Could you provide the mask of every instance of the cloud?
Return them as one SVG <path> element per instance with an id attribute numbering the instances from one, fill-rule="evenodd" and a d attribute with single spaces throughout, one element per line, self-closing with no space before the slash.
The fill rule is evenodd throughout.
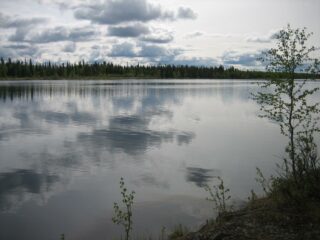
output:
<path id="1" fill-rule="evenodd" d="M 156 5 L 151 3 L 148 3 L 147 0 L 120 0 L 116 1 L 110 0 L 106 0 L 101 3 L 88 5 L 84 5 L 80 7 L 76 10 L 74 14 L 77 19 L 82 19 L 89 20 L 95 23 L 102 24 L 116 24 L 135 21 L 140 22 L 147 22 L 152 20 L 165 19 L 174 19 L 174 13 L 170 11 L 166 11 L 162 9 L 160 5 Z"/>
<path id="2" fill-rule="evenodd" d="M 274 31 L 270 31 L 267 35 L 261 36 L 254 35 L 250 36 L 247 36 L 246 39 L 247 42 L 262 43 L 269 43 L 273 40 L 275 39 L 276 35 L 278 32 L 278 30 L 272 30 Z"/>
<path id="3" fill-rule="evenodd" d="M 137 55 L 134 49 L 134 44 L 127 42 L 122 43 L 113 45 L 110 53 L 109 56 L 116 57 L 136 57 Z"/>
<path id="4" fill-rule="evenodd" d="M 28 19 L 24 18 L 19 19 L 15 19 L 9 16 L 3 15 L 5 14 L 0 13 L 0 28 L 28 28 L 35 25 L 47 23 L 49 19 L 45 18 L 32 18 Z"/>
<path id="5" fill-rule="evenodd" d="M 167 54 L 166 48 L 160 46 L 154 45 L 143 45 L 139 53 L 139 56 L 144 57 L 152 58 L 162 56 L 168 55 Z"/>
<path id="6" fill-rule="evenodd" d="M 14 58 L 12 59 L 21 58 L 36 58 L 41 55 L 42 52 L 37 46 L 31 45 L 17 44 L 19 45 L 8 45 L 1 47 L 0 45 L 0 57 L 7 58 Z"/>
<path id="7" fill-rule="evenodd" d="M 198 66 L 210 66 L 219 65 L 219 64 L 218 60 L 213 58 L 207 57 L 206 58 L 202 57 L 187 57 L 183 56 L 179 57 L 178 55 L 178 57 L 171 59 L 168 61 L 162 63 L 169 64 L 179 65 Z"/>
<path id="8" fill-rule="evenodd" d="M 182 56 L 184 49 L 178 48 L 172 48 L 155 44 L 151 44 L 141 43 L 137 45 L 129 42 L 126 42 L 118 44 L 114 44 L 108 56 L 113 57 L 139 58 L 143 58 L 146 63 L 159 64 L 190 65 L 188 66 L 211 66 L 218 65 L 221 63 L 216 59 L 212 58 L 188 57 Z"/>
<path id="9" fill-rule="evenodd" d="M 173 59 L 177 56 L 181 54 L 183 51 L 182 49 L 174 48 L 169 48 L 161 46 L 156 45 L 142 44 L 140 46 L 141 48 L 138 54 L 141 57 L 147 58 L 152 61 L 160 62 L 162 63 L 167 62 Z"/>
<path id="10" fill-rule="evenodd" d="M 155 20 L 167 20 L 174 21 L 180 19 L 197 19 L 197 14 L 193 10 L 187 7 L 180 7 L 177 12 L 168 10 L 164 10 L 161 6 L 153 3 L 148 2 L 148 0 L 106 0 L 93 4 L 83 4 L 76 8 L 74 15 L 77 19 L 89 20 L 94 23 L 100 24 L 113 25 L 129 22 L 147 22 Z"/>
<path id="11" fill-rule="evenodd" d="M 149 61 L 153 62 L 167 62 L 173 59 L 177 56 L 181 54 L 183 50 L 182 49 L 174 48 L 169 48 L 157 45 L 150 44 L 146 44 L 142 43 L 137 46 L 135 44 L 128 42 L 124 42 L 119 44 L 113 45 L 113 46 L 110 53 L 109 52 L 109 56 L 114 57 L 122 57 L 135 58 L 137 57 L 141 58 L 145 58 Z"/>
<path id="12" fill-rule="evenodd" d="M 249 53 L 241 53 L 234 51 L 230 51 L 224 53 L 221 59 L 224 65 L 239 65 L 247 67 L 252 67 L 261 66 L 261 64 L 259 60 L 258 62 L 258 58 L 261 57 L 261 51 L 257 52 Z"/>
<path id="13" fill-rule="evenodd" d="M 205 33 L 200 31 L 197 31 L 189 33 L 185 36 L 188 38 L 196 38 L 204 35 Z"/>
<path id="14" fill-rule="evenodd" d="M 172 42 L 174 38 L 171 32 L 167 31 L 168 30 L 158 29 L 152 29 L 152 33 L 148 35 L 141 36 L 139 39 L 140 41 L 152 43 L 158 44 L 162 44 Z"/>
<path id="15" fill-rule="evenodd" d="M 14 50 L 10 48 L 2 47 L 0 45 L 0 57 L 6 58 L 15 57 L 17 56 L 16 50 L 15 52 Z"/>
<path id="16" fill-rule="evenodd" d="M 196 19 L 197 17 L 197 15 L 191 8 L 181 7 L 178 10 L 178 12 L 177 17 L 183 19 Z"/>
<path id="17" fill-rule="evenodd" d="M 42 50 L 38 47 L 34 45 L 30 45 L 28 48 L 22 49 L 18 49 L 19 54 L 19 58 L 20 56 L 23 57 L 21 56 L 32 57 L 37 57 L 41 55 L 42 54 Z"/>
<path id="18" fill-rule="evenodd" d="M 110 26 L 108 29 L 108 33 L 110 36 L 125 37 L 139 37 L 140 35 L 147 34 L 150 32 L 150 29 L 146 26 L 140 23 L 136 23 L 132 25 L 122 26 Z"/>
<path id="19" fill-rule="evenodd" d="M 31 28 L 17 28 L 14 34 L 10 36 L 8 40 L 14 42 L 21 42 L 25 41 L 26 35 L 29 33 L 30 29 Z"/>
<path id="20" fill-rule="evenodd" d="M 24 50 L 29 48 L 31 46 L 28 44 L 13 44 L 9 45 L 6 45 L 3 47 L 8 48 L 12 48 L 18 50 Z"/>
<path id="21" fill-rule="evenodd" d="M 17 30 L 17 32 L 13 35 L 9 37 L 10 42 L 11 41 L 21 42 L 23 41 L 33 43 L 46 43 L 64 41 L 71 41 L 75 42 L 82 41 L 86 41 L 90 40 L 96 35 L 96 31 L 93 29 L 89 27 L 73 28 L 69 28 L 60 26 L 50 29 L 45 29 L 44 31 L 40 32 L 26 32 Z"/>
<path id="22" fill-rule="evenodd" d="M 195 31 L 193 32 L 188 33 L 184 36 L 186 36 L 186 38 L 196 38 L 204 36 L 208 38 L 228 38 L 228 39 L 232 38 L 236 38 L 243 37 L 242 35 L 229 33 L 211 33 L 200 31 Z"/>
<path id="23" fill-rule="evenodd" d="M 32 42 L 43 43 L 62 41 L 87 41 L 93 38 L 96 33 L 94 29 L 86 27 L 69 29 L 64 27 L 55 27 L 57 28 L 49 29 L 37 35 L 33 36 L 31 40 Z"/>
<path id="24" fill-rule="evenodd" d="M 108 55 L 107 51 L 109 48 L 108 46 L 102 45 L 93 45 L 91 48 L 89 56 L 84 56 L 80 58 L 84 59 L 86 58 L 88 59 L 90 63 L 97 62 L 102 62 L 106 60 L 106 56 Z"/>
<path id="25" fill-rule="evenodd" d="M 37 25 L 43 24 L 48 22 L 50 20 L 46 18 L 24 18 L 16 19 L 10 16 L 2 15 L 4 14 L 0 13 L 0 28 L 11 28 L 15 29 L 15 33 L 13 35 L 9 36 L 9 41 L 19 42 L 24 41 L 25 38 L 29 31 Z"/>
<path id="26" fill-rule="evenodd" d="M 74 53 L 76 50 L 76 45 L 73 41 L 72 43 L 69 43 L 64 46 L 63 51 L 65 52 Z"/>

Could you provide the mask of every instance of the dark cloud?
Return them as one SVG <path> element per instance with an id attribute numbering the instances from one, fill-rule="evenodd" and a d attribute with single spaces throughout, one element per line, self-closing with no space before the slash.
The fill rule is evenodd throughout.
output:
<path id="1" fill-rule="evenodd" d="M 0 15 L 0 27 L 3 28 L 28 28 L 35 25 L 42 24 L 43 24 L 49 21 L 48 20 L 47 18 L 38 18 L 22 19 L 24 18 L 19 19 L 15 19 L 9 16 L 3 15 L 1 12 Z"/>
<path id="2" fill-rule="evenodd" d="M 134 44 L 126 42 L 123 43 L 114 45 L 113 46 L 110 53 L 109 52 L 109 56 L 114 57 L 123 57 L 134 58 L 138 57 L 141 58 L 145 58 L 149 61 L 153 63 L 161 63 L 168 64 L 173 63 L 176 57 L 182 54 L 183 50 L 182 49 L 174 48 L 169 48 L 162 46 L 150 44 L 140 44 L 139 46 L 135 46 Z"/>
<path id="3" fill-rule="evenodd" d="M 150 3 L 146 0 L 120 0 L 116 1 L 110 0 L 104 0 L 102 3 L 82 5 L 75 10 L 74 16 L 78 19 L 90 20 L 91 21 L 98 24 L 105 24 L 110 25 L 122 23 L 127 22 L 148 22 L 154 20 L 170 20 L 172 21 L 180 19 L 194 19 L 198 16 L 192 9 L 185 7 L 180 7 L 176 13 L 173 11 L 165 10 L 159 5 L 154 4 Z"/>
<path id="4" fill-rule="evenodd" d="M 10 36 L 8 40 L 14 42 L 21 42 L 25 41 L 26 35 L 29 33 L 30 29 L 31 28 L 17 28 L 14 34 Z"/>
<path id="5" fill-rule="evenodd" d="M 16 42 L 42 43 L 46 43 L 64 41 L 73 41 L 71 42 L 87 41 L 91 40 L 96 36 L 97 32 L 93 29 L 89 27 L 73 28 L 69 28 L 60 26 L 50 29 L 46 29 L 41 32 L 32 32 L 30 28 L 17 28 L 15 33 L 9 37 L 9 41 Z"/>
<path id="6" fill-rule="evenodd" d="M 240 53 L 233 51 L 229 51 L 231 52 L 226 52 L 222 57 L 223 64 L 228 65 L 239 65 L 249 67 L 259 66 L 262 64 L 261 63 L 258 59 L 260 56 L 261 58 L 261 52 L 251 53 Z"/>
<path id="7" fill-rule="evenodd" d="M 20 57 L 24 57 L 23 56 L 29 57 L 36 58 L 42 54 L 42 50 L 38 47 L 34 45 L 30 45 L 29 47 L 24 49 L 19 49 L 18 47 L 18 53 Z"/>
<path id="8" fill-rule="evenodd" d="M 170 59 L 174 59 L 174 58 L 182 53 L 182 49 L 168 48 L 162 46 L 145 44 L 143 44 L 140 46 L 141 48 L 138 54 L 141 57 L 150 58 L 148 59 L 155 60 L 167 61 Z"/>
<path id="9" fill-rule="evenodd" d="M 178 12 L 177 17 L 183 19 L 195 19 L 197 18 L 197 14 L 190 8 L 184 7 L 180 7 L 178 10 Z"/>
<path id="10" fill-rule="evenodd" d="M 121 37 L 127 37 L 138 38 L 139 36 L 139 40 L 143 42 L 148 42 L 158 44 L 168 43 L 174 40 L 172 33 L 167 31 L 163 29 L 153 28 L 140 23 L 133 23 L 135 24 L 131 24 L 122 26 L 109 26 L 108 31 L 108 35 L 110 36 Z"/>
<path id="11" fill-rule="evenodd" d="M 0 57 L 6 58 L 17 57 L 17 53 L 14 49 L 10 48 L 2 47 L 0 45 Z"/>
<path id="12" fill-rule="evenodd" d="M 142 45 L 141 49 L 138 55 L 142 57 L 153 58 L 161 56 L 166 56 L 170 53 L 167 50 L 167 48 L 155 45 Z"/>
<path id="13" fill-rule="evenodd" d="M 147 34 L 150 32 L 150 29 L 146 26 L 142 24 L 138 23 L 135 24 L 126 26 L 110 26 L 108 30 L 108 34 L 111 36 L 124 37 L 139 37 L 140 35 Z"/>
<path id="14" fill-rule="evenodd" d="M 4 58 L 25 58 L 23 57 L 30 58 L 35 58 L 42 54 L 41 53 L 42 51 L 36 46 L 32 45 L 16 44 L 17 45 L 13 44 L 11 45 L 7 45 L 3 47 L 0 46 L 0 56 Z"/>
<path id="15" fill-rule="evenodd" d="M 7 48 L 18 49 L 22 50 L 29 49 L 30 47 L 30 45 L 28 44 L 13 44 L 9 45 L 6 45 L 3 47 Z"/>
<path id="16" fill-rule="evenodd" d="M 116 24 L 133 21 L 146 22 L 153 20 L 162 19 L 174 19 L 174 13 L 169 11 L 165 11 L 158 5 L 152 4 L 147 2 L 147 0 L 121 0 L 115 1 L 109 0 L 105 0 L 103 3 L 87 5 L 82 6 L 75 11 L 75 17 L 78 19 L 85 19 L 100 24 Z"/>
<path id="17" fill-rule="evenodd" d="M 17 42 L 21 42 L 25 40 L 26 35 L 37 25 L 47 23 L 49 20 L 46 18 L 37 18 L 23 19 L 25 18 L 16 19 L 10 16 L 7 16 L 0 13 L 0 28 L 11 28 L 15 29 L 15 33 L 13 35 L 9 36 L 9 41 Z"/>
<path id="18" fill-rule="evenodd" d="M 74 43 L 69 43 L 65 45 L 63 49 L 64 52 L 74 53 L 76 50 L 76 44 Z"/>
<path id="19" fill-rule="evenodd" d="M 134 44 L 126 42 L 123 43 L 119 44 L 117 44 L 113 45 L 110 53 L 109 56 L 116 57 L 136 57 L 137 55 L 134 49 Z"/>
<path id="20" fill-rule="evenodd" d="M 47 43 L 51 42 L 68 41 L 78 42 L 79 41 L 88 41 L 93 39 L 97 32 L 93 29 L 88 27 L 74 28 L 69 28 L 63 27 L 59 26 L 61 27 L 56 27 L 52 29 L 47 29 L 40 33 L 34 34 L 31 35 L 27 41 L 37 43 Z"/>

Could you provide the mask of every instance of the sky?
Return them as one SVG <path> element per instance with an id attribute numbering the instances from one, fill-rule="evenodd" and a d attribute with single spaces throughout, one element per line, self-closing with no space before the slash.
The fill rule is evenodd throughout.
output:
<path id="1" fill-rule="evenodd" d="M 320 0 L 314 0 L 67 0 L 0 0 L 0 56 L 5 58 L 20 59 L 31 58 L 35 61 L 72 62 L 83 60 L 87 62 L 103 61 L 121 64 L 180 64 L 214 66 L 222 64 L 226 66 L 234 66 L 244 69 L 253 69 L 261 67 L 257 59 L 264 50 L 275 46 L 274 34 L 290 24 L 292 28 L 299 28 L 306 27 L 309 32 L 314 32 L 308 44 L 320 47 Z"/>

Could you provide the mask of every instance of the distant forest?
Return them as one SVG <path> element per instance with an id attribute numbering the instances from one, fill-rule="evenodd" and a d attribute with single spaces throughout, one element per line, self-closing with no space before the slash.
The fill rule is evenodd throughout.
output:
<path id="1" fill-rule="evenodd" d="M 0 79 L 84 79 L 99 79 L 122 78 L 149 78 L 172 79 L 172 78 L 181 79 L 261 79 L 273 77 L 286 77 L 281 73 L 270 73 L 259 71 L 240 70 L 232 66 L 227 68 L 221 65 L 219 66 L 198 66 L 176 65 L 130 65 L 124 66 L 116 64 L 104 62 L 87 63 L 83 61 L 76 63 L 63 63 L 59 64 L 50 62 L 39 63 L 35 63 L 31 60 L 14 60 L 0 58 Z M 303 78 L 310 78 L 310 75 L 299 73 L 296 77 Z"/>

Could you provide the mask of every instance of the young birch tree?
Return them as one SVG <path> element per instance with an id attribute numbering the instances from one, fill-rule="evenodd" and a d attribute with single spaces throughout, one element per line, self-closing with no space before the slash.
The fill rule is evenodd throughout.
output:
<path id="1" fill-rule="evenodd" d="M 284 160 L 285 174 L 293 177 L 295 181 L 299 181 L 298 177 L 302 174 L 303 168 L 300 159 L 298 146 L 303 139 L 308 139 L 304 136 L 313 136 L 314 132 L 319 131 L 318 118 L 319 120 L 319 101 L 310 103 L 310 97 L 318 91 L 318 87 L 311 88 L 306 86 L 307 79 L 301 80 L 296 79 L 297 73 L 308 73 L 309 79 L 314 79 L 319 73 L 319 60 L 315 58 L 317 49 L 313 46 L 308 46 L 307 43 L 312 34 L 307 32 L 306 28 L 300 29 L 292 29 L 289 24 L 287 28 L 280 31 L 275 35 L 276 47 L 264 52 L 263 56 L 260 60 L 266 64 L 266 70 L 269 72 L 277 72 L 282 77 L 269 79 L 261 84 L 263 90 L 253 95 L 255 100 L 259 103 L 262 111 L 261 117 L 265 117 L 280 124 L 281 133 L 289 139 L 286 149 L 288 155 Z"/>

